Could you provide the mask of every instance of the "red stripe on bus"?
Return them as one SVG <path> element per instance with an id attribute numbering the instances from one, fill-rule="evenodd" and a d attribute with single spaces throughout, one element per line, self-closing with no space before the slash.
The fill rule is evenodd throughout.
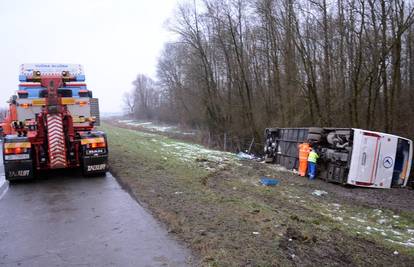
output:
<path id="1" fill-rule="evenodd" d="M 374 162 L 372 168 L 372 169 L 370 180 L 371 185 L 372 183 L 372 182 L 374 174 L 375 168 L 377 166 L 378 154 L 377 156 L 379 141 L 379 137 L 378 135 L 376 142 L 376 146 L 374 156 Z"/>
<path id="2" fill-rule="evenodd" d="M 368 136 L 377 137 L 375 138 L 380 138 L 381 136 L 379 134 L 367 132 L 364 132 L 363 135 Z"/>
<path id="3" fill-rule="evenodd" d="M 365 186 L 372 186 L 373 184 L 374 183 L 360 182 L 355 182 L 356 185 Z"/>

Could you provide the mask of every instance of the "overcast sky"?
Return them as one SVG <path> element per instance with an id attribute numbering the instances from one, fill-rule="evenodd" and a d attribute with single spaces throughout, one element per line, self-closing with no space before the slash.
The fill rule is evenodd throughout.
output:
<path id="1" fill-rule="evenodd" d="M 164 25 L 166 20 L 171 17 L 178 0 L 15 0 L 0 0 L 0 75 L 1 79 L 0 88 L 0 106 L 6 106 L 5 101 L 17 90 L 19 69 L 19 65 L 23 63 L 81 63 L 84 67 L 88 86 L 100 100 L 101 111 L 108 112 L 122 111 L 122 94 L 132 88 L 131 83 L 139 72 L 155 78 L 157 60 L 164 43 L 171 39 L 171 35 Z"/>

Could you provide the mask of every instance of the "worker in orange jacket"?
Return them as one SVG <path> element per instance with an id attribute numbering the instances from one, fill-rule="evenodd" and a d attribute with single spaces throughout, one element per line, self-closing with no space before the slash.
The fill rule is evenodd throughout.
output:
<path id="1" fill-rule="evenodd" d="M 308 167 L 308 157 L 311 150 L 311 147 L 309 143 L 304 142 L 299 145 L 299 175 L 302 176 L 306 176 L 307 169 Z"/>

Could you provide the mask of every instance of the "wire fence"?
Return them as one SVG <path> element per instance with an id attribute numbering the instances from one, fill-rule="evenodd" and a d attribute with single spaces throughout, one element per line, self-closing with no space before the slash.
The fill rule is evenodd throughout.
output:
<path id="1" fill-rule="evenodd" d="M 230 152 L 244 152 L 256 154 L 263 154 L 264 143 L 254 138 L 234 136 L 226 133 L 220 134 L 202 133 L 202 144 L 210 148 L 212 148 Z"/>

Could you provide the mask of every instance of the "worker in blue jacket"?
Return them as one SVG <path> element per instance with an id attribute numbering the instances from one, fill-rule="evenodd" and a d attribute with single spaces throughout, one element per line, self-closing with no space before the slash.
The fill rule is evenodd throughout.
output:
<path id="1" fill-rule="evenodd" d="M 308 175 L 310 180 L 312 180 L 316 178 L 317 165 L 317 161 L 319 157 L 319 156 L 316 152 L 314 148 L 312 148 L 308 156 Z"/>

